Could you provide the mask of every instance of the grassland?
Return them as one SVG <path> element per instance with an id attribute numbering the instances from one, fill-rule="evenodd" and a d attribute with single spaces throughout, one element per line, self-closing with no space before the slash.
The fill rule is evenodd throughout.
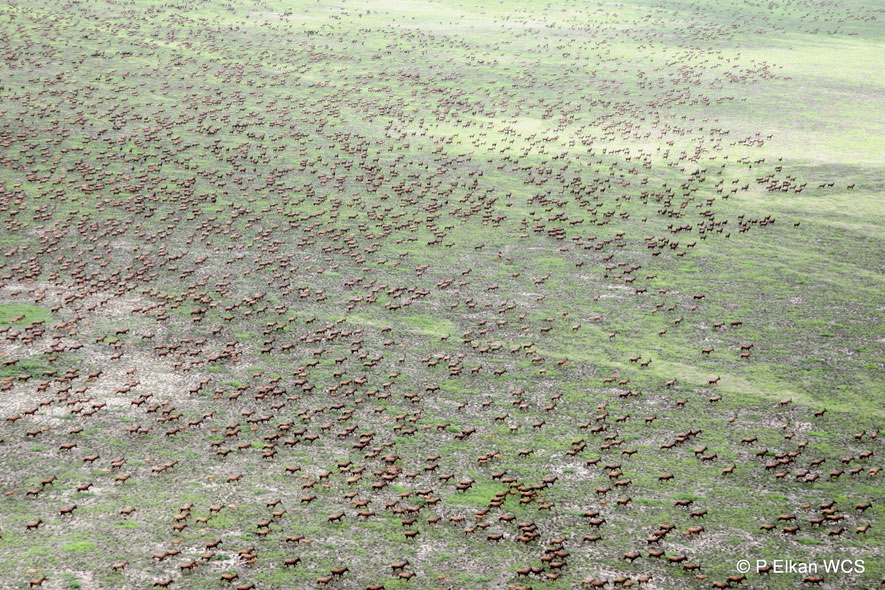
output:
<path id="1" fill-rule="evenodd" d="M 0 467 L 0 588 L 152 588 L 216 588 L 225 581 L 257 588 L 579 589 L 592 581 L 653 589 L 737 587 L 736 560 L 864 560 L 864 572 L 822 573 L 822 588 L 872 588 L 885 578 L 881 427 L 885 418 L 883 296 L 885 152 L 883 11 L 874 2 L 712 1 L 530 2 L 215 0 L 31 1 L 0 3 Z M 749 572 L 747 588 L 801 588 L 804 574 Z"/>

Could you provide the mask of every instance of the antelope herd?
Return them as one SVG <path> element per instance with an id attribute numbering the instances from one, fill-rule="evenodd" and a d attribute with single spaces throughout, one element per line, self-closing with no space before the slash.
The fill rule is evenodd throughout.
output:
<path id="1" fill-rule="evenodd" d="M 741 46 L 787 32 L 823 42 L 872 27 L 880 16 L 867 5 L 780 0 L 709 12 L 661 2 L 524 4 L 432 2 L 408 7 L 364 2 L 33 0 L 1 7 L 0 147 L 0 565 L 3 587 L 238 588 L 604 588 L 871 587 L 885 583 L 881 457 L 881 357 L 872 357 L 882 293 L 858 300 L 881 286 L 881 239 L 859 247 L 803 206 L 803 199 L 862 198 L 878 187 L 854 170 L 812 168 L 769 148 L 786 124 L 747 119 L 745 101 L 794 84 L 775 58 Z M 865 559 L 867 571 L 776 575 L 769 566 L 738 573 L 735 560 L 773 557 Z M 851 272 L 829 280 L 819 249 L 832 248 Z M 777 252 L 809 252 L 807 269 L 778 265 Z M 804 308 L 815 297 L 845 306 Z"/>

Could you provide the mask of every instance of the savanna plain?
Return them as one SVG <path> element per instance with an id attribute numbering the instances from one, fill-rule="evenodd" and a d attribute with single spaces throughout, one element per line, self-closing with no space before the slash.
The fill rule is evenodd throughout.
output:
<path id="1" fill-rule="evenodd" d="M 885 419 L 885 205 L 885 7 L 872 0 L 374 1 L 344 0 L 3 0 L 0 11 L 0 588 L 363 589 L 872 589 L 885 584 L 885 493 L 881 428 Z M 819 567 L 780 573 L 775 559 Z"/>

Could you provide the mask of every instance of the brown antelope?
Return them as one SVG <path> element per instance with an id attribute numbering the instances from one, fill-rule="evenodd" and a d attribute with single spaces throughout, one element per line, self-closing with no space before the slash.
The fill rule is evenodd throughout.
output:
<path id="1" fill-rule="evenodd" d="M 74 504 L 69 506 L 59 509 L 59 513 L 61 516 L 70 515 L 78 508 L 77 504 Z"/>

